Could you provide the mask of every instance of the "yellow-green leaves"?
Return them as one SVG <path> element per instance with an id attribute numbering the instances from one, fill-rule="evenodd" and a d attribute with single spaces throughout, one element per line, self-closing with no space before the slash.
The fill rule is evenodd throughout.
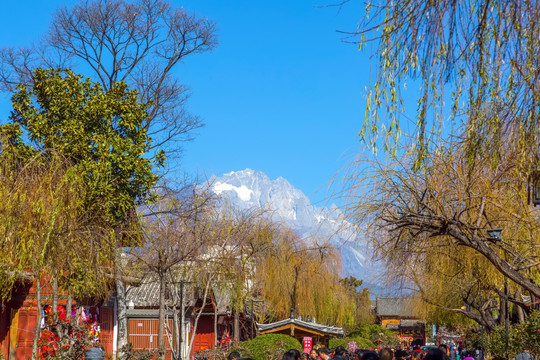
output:
<path id="1" fill-rule="evenodd" d="M 128 89 L 125 83 L 114 83 L 107 92 L 98 84 L 68 70 L 41 69 L 34 71 L 32 87 L 19 86 L 12 98 L 13 109 L 9 123 L 0 127 L 0 212 L 4 220 L 0 226 L 0 266 L 6 269 L 0 276 L 0 295 L 8 297 L 10 287 L 22 270 L 37 274 L 46 274 L 58 278 L 60 287 L 79 294 L 94 295 L 98 289 L 106 290 L 107 278 L 102 275 L 110 266 L 119 247 L 135 236 L 116 236 L 116 231 L 126 229 L 130 218 L 128 214 L 139 204 L 150 199 L 150 192 L 157 179 L 153 172 L 154 166 L 161 166 L 165 160 L 164 154 L 156 150 L 155 160 L 148 156 L 151 141 L 144 126 L 147 117 L 147 105 L 139 102 L 137 93 Z"/>

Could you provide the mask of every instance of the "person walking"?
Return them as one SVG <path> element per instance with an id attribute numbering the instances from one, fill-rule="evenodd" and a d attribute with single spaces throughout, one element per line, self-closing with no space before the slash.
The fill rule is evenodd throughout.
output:
<path id="1" fill-rule="evenodd" d="M 515 360 L 533 360 L 533 359 L 528 348 L 526 347 L 524 347 L 522 352 L 516 355 Z"/>

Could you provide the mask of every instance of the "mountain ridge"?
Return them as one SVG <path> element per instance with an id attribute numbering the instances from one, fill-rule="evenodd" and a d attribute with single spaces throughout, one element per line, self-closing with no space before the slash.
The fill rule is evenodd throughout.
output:
<path id="1" fill-rule="evenodd" d="M 242 210 L 257 208 L 270 210 L 272 214 L 272 220 L 286 224 L 301 238 L 307 241 L 315 241 L 319 239 L 328 239 L 328 242 L 341 252 L 342 267 L 341 276 L 347 276 L 351 275 L 363 280 L 367 284 L 372 284 L 375 267 L 370 261 L 369 249 L 362 235 L 354 225 L 347 221 L 346 217 L 338 207 L 333 204 L 329 208 L 312 205 L 310 199 L 300 190 L 296 188 L 281 176 L 272 181 L 263 171 L 248 169 L 239 171 L 232 171 L 221 176 L 222 177 L 212 176 L 209 181 L 211 187 L 215 194 L 219 195 L 233 207 Z"/>

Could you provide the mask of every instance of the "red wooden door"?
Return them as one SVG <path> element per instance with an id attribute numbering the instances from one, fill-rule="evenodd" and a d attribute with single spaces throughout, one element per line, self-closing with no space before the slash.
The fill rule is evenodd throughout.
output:
<path id="1" fill-rule="evenodd" d="M 130 318 L 128 322 L 128 341 L 132 344 L 134 349 L 139 350 L 154 349 L 158 348 L 158 319 L 138 318 Z M 168 335 L 165 337 L 166 355 L 166 359 L 171 360 L 171 346 Z M 168 328 L 172 330 L 172 320 L 169 320 Z"/>
<path id="2" fill-rule="evenodd" d="M 99 321 L 101 329 L 100 340 L 101 343 L 104 347 L 105 352 L 112 354 L 113 352 L 113 342 L 114 320 L 114 309 L 107 307 L 100 307 Z"/>
<path id="3" fill-rule="evenodd" d="M 34 336 L 37 319 L 37 309 L 30 307 L 24 307 L 19 310 L 18 321 L 18 330 L 17 343 L 15 353 L 15 359 L 30 359 L 32 355 L 33 338 Z"/>
<path id="4" fill-rule="evenodd" d="M 201 350 L 210 349 L 214 347 L 214 337 L 213 316 L 201 316 L 198 322 L 193 345 L 192 356 L 196 352 Z"/>

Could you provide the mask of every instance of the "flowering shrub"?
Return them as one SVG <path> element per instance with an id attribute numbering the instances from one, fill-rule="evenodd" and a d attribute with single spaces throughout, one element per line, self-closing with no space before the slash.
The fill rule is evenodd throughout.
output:
<path id="1" fill-rule="evenodd" d="M 96 338 L 96 332 L 94 326 L 89 320 L 79 322 L 70 322 L 70 319 L 66 319 L 65 309 L 60 305 L 58 308 L 58 319 L 55 320 L 52 314 L 52 308 L 48 306 L 45 310 L 45 326 L 42 330 L 38 344 L 39 348 L 39 358 L 43 360 L 75 360 L 84 359 L 84 355 L 87 350 L 93 346 L 93 343 Z"/>
<path id="2" fill-rule="evenodd" d="M 356 337 L 338 338 L 331 339 L 329 343 L 329 348 L 334 348 L 337 346 L 342 346 L 352 352 L 357 349 L 371 349 L 375 348 L 375 344 L 371 341 L 357 336 Z"/>

